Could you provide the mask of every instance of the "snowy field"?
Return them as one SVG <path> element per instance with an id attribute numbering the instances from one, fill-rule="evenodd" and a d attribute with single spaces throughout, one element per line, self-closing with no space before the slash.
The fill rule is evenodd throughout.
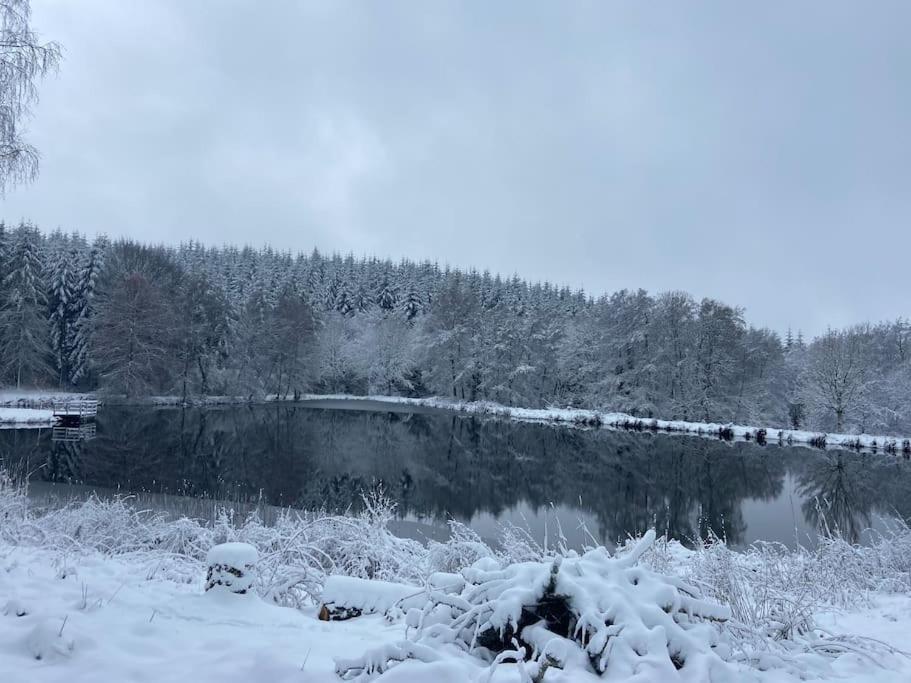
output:
<path id="1" fill-rule="evenodd" d="M 761 546 L 735 553 L 718 541 L 690 550 L 649 533 L 611 556 L 601 547 L 581 555 L 558 547 L 542 548 L 516 528 L 505 528 L 496 550 L 459 524 L 448 542 L 423 544 L 393 536 L 387 528 L 394 511 L 378 498 L 359 516 L 287 515 L 272 526 L 224 515 L 212 526 L 135 511 L 122 501 L 90 501 L 52 510 L 33 509 L 23 491 L 3 479 L 0 492 L 0 682 L 155 681 L 247 682 L 352 680 L 521 683 L 614 680 L 749 681 L 847 680 L 881 683 L 911 680 L 911 659 L 903 653 L 911 627 L 911 530 L 903 528 L 863 549 L 834 538 L 814 550 Z M 249 573 L 252 590 L 244 595 L 205 588 L 212 547 L 225 542 L 248 542 L 259 554 Z M 358 608 L 365 615 L 345 621 L 319 621 L 316 614 L 322 602 Z M 557 636 L 559 605 L 548 595 L 574 607 L 569 636 Z M 500 639 L 511 639 L 497 657 L 493 653 Z"/>

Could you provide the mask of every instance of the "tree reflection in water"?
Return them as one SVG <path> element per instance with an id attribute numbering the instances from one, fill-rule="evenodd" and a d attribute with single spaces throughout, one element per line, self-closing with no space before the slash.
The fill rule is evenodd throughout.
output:
<path id="1" fill-rule="evenodd" d="M 851 542 L 860 542 L 863 531 L 871 527 L 874 515 L 898 516 L 908 520 L 911 509 L 909 505 L 908 468 L 903 460 L 888 456 L 857 454 L 845 451 L 830 451 L 823 453 L 814 453 L 814 457 L 805 459 L 798 474 L 798 491 L 803 499 L 802 510 L 806 520 L 823 534 L 837 534 Z"/>
<path id="2" fill-rule="evenodd" d="M 818 499 L 829 523 L 854 541 L 876 513 L 910 516 L 911 471 L 907 462 L 891 457 L 782 448 L 677 436 L 576 429 L 429 412 L 402 413 L 311 409 L 281 403 L 268 406 L 202 410 L 107 408 L 98 417 L 97 439 L 79 444 L 52 444 L 47 430 L 40 433 L 0 432 L 0 453 L 32 472 L 44 480 L 244 502 L 262 500 L 271 505 L 336 511 L 360 508 L 362 493 L 380 487 L 397 502 L 402 517 L 470 520 L 482 512 L 506 520 L 518 506 L 537 511 L 553 504 L 571 527 L 580 514 L 593 521 L 592 533 L 611 542 L 653 526 L 683 540 L 706 536 L 711 529 L 736 545 L 752 539 L 743 501 L 759 501 L 766 505 L 764 533 L 784 542 L 794 537 L 794 514 L 783 490 L 786 473 L 794 473 L 805 522 L 819 524 Z"/>

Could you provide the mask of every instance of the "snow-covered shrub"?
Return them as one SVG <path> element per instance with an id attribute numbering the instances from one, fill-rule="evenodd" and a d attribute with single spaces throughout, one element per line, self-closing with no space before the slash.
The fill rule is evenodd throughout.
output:
<path id="1" fill-rule="evenodd" d="M 0 540 L 12 543 L 18 543 L 20 534 L 24 532 L 24 528 L 27 518 L 28 502 L 24 488 L 16 483 L 4 470 L 0 469 Z"/>
<path id="2" fill-rule="evenodd" d="M 427 554 L 428 567 L 431 572 L 454 572 L 471 565 L 483 558 L 492 558 L 496 555 L 477 533 L 462 523 L 455 520 L 449 520 L 450 537 L 445 543 L 431 542 L 428 547 Z"/>
<path id="3" fill-rule="evenodd" d="M 726 621 L 731 613 L 727 607 L 702 599 L 697 589 L 673 577 L 660 575 L 637 563 L 655 540 L 654 531 L 648 532 L 631 551 L 612 558 L 604 548 L 593 549 L 583 555 L 512 564 L 500 569 L 483 560 L 461 572 L 466 584 L 458 595 L 432 591 L 424 607 L 409 611 L 406 624 L 414 630 L 412 641 L 388 646 L 353 659 L 337 661 L 337 671 L 344 679 L 381 674 L 405 658 L 433 661 L 443 648 L 470 655 L 493 667 L 504 661 L 518 661 L 536 681 L 547 667 L 591 673 L 621 680 L 646 671 L 657 680 L 673 680 L 682 669 L 690 680 L 709 680 L 712 671 L 727 667 L 724 657 L 728 652 L 716 623 Z"/>
<path id="4" fill-rule="evenodd" d="M 521 528 L 511 523 L 507 523 L 502 527 L 499 538 L 500 544 L 499 556 L 503 562 L 507 564 L 511 563 L 543 560 L 546 555 L 545 551 L 526 529 Z"/>
<path id="5" fill-rule="evenodd" d="M 813 581 L 812 571 L 813 565 L 808 556 L 799 558 L 779 544 L 755 544 L 745 554 L 732 551 L 720 539 L 714 538 L 700 546 L 693 556 L 687 572 L 689 578 L 703 587 L 709 596 L 729 606 L 736 621 L 757 628 L 763 637 L 778 640 L 790 639 L 810 632 L 813 627 L 813 615 L 823 602 L 824 585 Z"/>
<path id="6" fill-rule="evenodd" d="M 395 536 L 387 526 L 394 517 L 394 504 L 379 491 L 364 498 L 364 510 L 357 515 L 329 515 L 286 511 L 270 526 L 265 526 L 257 516 L 248 517 L 242 525 L 233 529 L 232 539 L 249 543 L 258 548 L 261 554 L 257 592 L 264 597 L 282 605 L 299 607 L 319 601 L 321 589 L 326 576 L 333 574 L 419 585 L 427 574 L 426 549 L 420 542 Z"/>

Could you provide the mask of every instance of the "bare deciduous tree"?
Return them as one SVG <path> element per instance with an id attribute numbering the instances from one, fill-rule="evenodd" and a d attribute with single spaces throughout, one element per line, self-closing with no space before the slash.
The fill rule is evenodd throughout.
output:
<path id="1" fill-rule="evenodd" d="M 858 406 L 863 398 L 867 380 L 867 366 L 864 354 L 864 344 L 867 336 L 860 329 L 847 331 L 829 331 L 812 345 L 807 373 L 808 385 L 811 396 L 821 408 L 835 414 L 835 432 L 843 432 L 846 415 Z"/>
<path id="2" fill-rule="evenodd" d="M 36 81 L 57 69 L 61 58 L 61 46 L 55 42 L 42 43 L 29 24 L 31 11 L 29 0 L 0 0 L 0 196 L 11 185 L 31 180 L 37 175 L 39 156 L 37 150 L 25 141 L 22 134 L 22 122 L 30 115 L 32 106 L 37 102 L 38 96 Z"/>

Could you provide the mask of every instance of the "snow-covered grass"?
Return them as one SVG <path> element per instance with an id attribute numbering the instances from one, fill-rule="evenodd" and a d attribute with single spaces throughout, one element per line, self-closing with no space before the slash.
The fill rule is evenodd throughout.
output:
<path id="1" fill-rule="evenodd" d="M 356 396 L 340 395 L 306 395 L 301 399 L 305 401 L 330 400 L 345 400 L 418 406 L 471 414 L 487 415 L 523 421 L 552 423 L 586 427 L 690 434 L 730 440 L 756 441 L 761 444 L 772 442 L 788 445 L 803 445 L 821 448 L 846 448 L 865 451 L 911 455 L 911 438 L 879 435 L 826 433 L 722 423 L 711 423 L 636 417 L 628 414 L 573 408 L 544 408 L 540 409 L 513 407 L 490 402 L 474 402 L 434 397 L 428 398 L 413 398 L 389 396 Z"/>
<path id="2" fill-rule="evenodd" d="M 524 577 L 544 577 L 560 556 L 566 572 L 587 596 L 602 590 L 594 578 L 608 553 L 598 548 L 595 564 L 562 547 L 542 548 L 518 528 L 505 529 L 502 545 L 492 548 L 469 529 L 455 523 L 449 542 L 424 544 L 395 537 L 387 528 L 395 513 L 383 497 L 370 498 L 362 515 L 284 514 L 270 527 L 255 518 L 235 519 L 226 511 L 212 525 L 132 509 L 129 499 L 106 501 L 95 499 L 54 509 L 33 509 L 24 490 L 3 474 L 0 489 L 0 681 L 187 680 L 228 683 L 252 680 L 336 681 L 335 662 L 372 652 L 394 663 L 382 681 L 530 681 L 545 659 L 534 665 L 509 663 L 509 654 L 494 665 L 452 643 L 438 647 L 433 661 L 421 662 L 420 638 L 431 634 L 429 620 L 419 634 L 398 616 L 371 615 L 343 622 L 320 622 L 314 617 L 329 575 L 411 584 L 418 594 L 440 572 L 460 572 L 463 578 L 494 589 L 496 615 L 518 614 L 514 597 L 529 591 L 507 592 L 500 579 L 524 584 Z M 717 540 L 688 549 L 668 538 L 638 545 L 639 562 L 622 561 L 625 585 L 643 580 L 662 595 L 670 595 L 655 576 L 665 576 L 670 585 L 722 607 L 724 619 L 675 636 L 665 626 L 662 637 L 699 638 L 687 647 L 705 660 L 711 640 L 726 646 L 712 649 L 725 663 L 717 669 L 718 680 L 792 681 L 812 677 L 875 681 L 909 681 L 911 661 L 900 653 L 911 627 L 911 530 L 903 526 L 861 548 L 832 535 L 812 549 L 759 544 L 738 553 Z M 259 551 L 253 595 L 203 594 L 208 551 L 218 543 L 247 542 Z M 581 659 L 576 669 L 551 667 L 539 680 L 554 682 L 597 680 Z M 669 669 L 638 667 L 638 681 L 664 681 Z M 653 642 L 630 633 L 624 647 L 651 652 Z M 681 680 L 704 680 L 685 666 L 678 673 Z M 638 538 L 616 554 L 629 559 Z M 548 635 L 532 628 L 523 642 Z M 640 609 L 627 590 L 622 604 Z M 433 619 L 448 624 L 436 607 Z M 704 605 L 699 611 L 720 617 Z"/>

